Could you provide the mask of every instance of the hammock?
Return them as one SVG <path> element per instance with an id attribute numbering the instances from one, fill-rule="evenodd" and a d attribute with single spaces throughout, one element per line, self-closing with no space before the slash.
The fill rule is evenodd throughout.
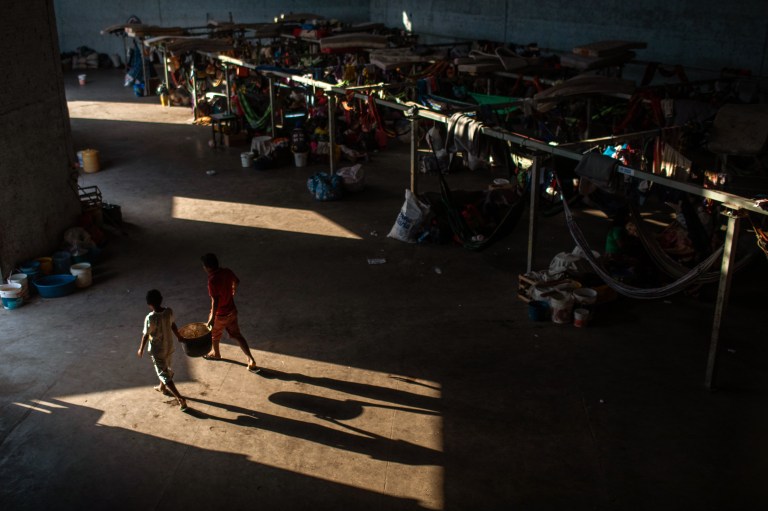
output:
<path id="1" fill-rule="evenodd" d="M 593 253 L 584 235 L 575 221 L 567 201 L 562 200 L 567 225 L 572 237 L 576 243 L 583 251 L 586 258 L 599 277 L 610 287 L 619 293 L 630 298 L 645 299 L 654 299 L 667 297 L 679 292 L 697 282 L 700 276 L 712 266 L 722 255 L 724 247 L 721 247 L 687 273 L 672 283 L 656 288 L 641 288 L 627 285 L 615 280 L 602 266 Z M 558 187 L 560 186 L 558 177 Z"/>
<path id="2" fill-rule="evenodd" d="M 267 121 L 271 121 L 271 105 L 267 107 L 262 115 L 260 117 L 258 114 L 250 104 L 247 98 L 243 92 L 238 91 L 237 96 L 246 118 L 251 128 L 256 129 L 265 127 L 268 124 Z"/>
<path id="3" fill-rule="evenodd" d="M 465 248 L 472 250 L 482 250 L 504 235 L 515 226 L 523 214 L 527 193 L 523 193 L 521 197 L 514 203 L 510 205 L 508 209 L 489 236 L 481 236 L 469 226 L 459 210 L 455 207 L 451 191 L 442 172 L 438 172 L 441 191 L 441 199 L 446 209 L 449 223 L 453 232 Z"/>
<path id="4" fill-rule="evenodd" d="M 638 232 L 639 237 L 644 247 L 649 255 L 660 269 L 669 276 L 673 278 L 679 278 L 685 275 L 690 269 L 669 256 L 660 246 L 653 235 L 648 232 L 641 217 L 636 204 L 631 202 L 630 204 L 630 213 Z M 711 271 L 701 274 L 696 282 L 700 283 L 713 283 L 719 280 L 721 271 Z M 748 264 L 753 258 L 755 251 L 751 251 L 734 263 L 734 271 L 738 271 Z"/>
<path id="5" fill-rule="evenodd" d="M 513 106 L 509 104 L 517 104 L 522 105 L 525 101 L 524 99 L 502 96 L 482 94 L 471 92 L 466 93 L 479 105 L 484 106 L 489 105 L 492 110 L 504 114 L 511 113 L 520 110 L 521 106 Z M 504 106 L 495 106 L 497 105 L 506 105 Z"/>

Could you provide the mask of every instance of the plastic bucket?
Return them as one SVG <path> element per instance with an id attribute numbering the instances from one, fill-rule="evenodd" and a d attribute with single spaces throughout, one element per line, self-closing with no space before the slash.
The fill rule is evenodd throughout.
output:
<path id="1" fill-rule="evenodd" d="M 41 274 L 48 275 L 53 272 L 53 261 L 51 257 L 40 257 L 35 260 L 40 263 L 39 270 Z"/>
<path id="2" fill-rule="evenodd" d="M 590 314 L 589 310 L 581 308 L 576 308 L 573 313 L 574 327 L 585 327 L 587 326 Z"/>
<path id="3" fill-rule="evenodd" d="M 99 151 L 94 149 L 84 149 L 82 152 L 82 167 L 85 173 L 94 173 L 100 171 L 99 160 Z"/>
<path id="4" fill-rule="evenodd" d="M 18 307 L 23 303 L 22 290 L 22 285 L 18 283 L 8 283 L 6 284 L 0 284 L 0 300 L 2 303 L 4 309 L 12 310 Z"/>
<path id="5" fill-rule="evenodd" d="M 549 296 L 549 300 L 552 311 L 552 322 L 560 324 L 566 324 L 572 322 L 573 299 L 570 293 L 566 294 L 558 291 L 559 292 L 554 292 Z"/>
<path id="6" fill-rule="evenodd" d="M 596 302 L 598 294 L 596 290 L 591 288 L 581 288 L 573 290 L 572 294 L 574 299 L 577 304 L 582 305 L 592 305 Z"/>
<path id="7" fill-rule="evenodd" d="M 85 85 L 87 76 L 86 74 L 81 74 L 79 75 L 78 76 L 78 80 L 80 85 Z"/>
<path id="8" fill-rule="evenodd" d="M 57 274 L 68 274 L 70 269 L 71 261 L 71 256 L 70 252 L 66 251 L 61 251 L 53 253 L 53 262 L 54 272 Z"/>
<path id="9" fill-rule="evenodd" d="M 121 206 L 114 204 L 106 203 L 102 203 L 102 215 L 104 219 L 109 223 L 116 226 L 122 226 L 123 221 L 122 216 Z"/>
<path id="10" fill-rule="evenodd" d="M 253 153 L 249 152 L 244 152 L 240 155 L 241 159 L 241 163 L 242 167 L 247 168 L 252 166 L 253 164 Z"/>
<path id="11" fill-rule="evenodd" d="M 206 323 L 199 322 L 195 323 L 191 323 L 179 328 L 179 333 L 181 337 L 182 344 L 185 354 L 190 357 L 200 357 L 210 352 L 212 345 L 212 337 L 211 332 Z"/>
<path id="12" fill-rule="evenodd" d="M 21 272 L 27 274 L 28 276 L 31 274 L 37 274 L 41 272 L 41 262 L 37 260 L 27 261 L 20 264 L 20 268 Z"/>
<path id="13" fill-rule="evenodd" d="M 25 300 L 29 298 L 29 280 L 27 274 L 23 273 L 18 273 L 14 274 L 11 274 L 8 279 L 8 283 L 11 284 L 15 283 L 21 285 L 22 292 L 21 295 Z"/>
<path id="14" fill-rule="evenodd" d="M 544 301 L 536 300 L 532 300 L 528 305 L 528 312 L 529 318 L 533 321 L 543 321 L 548 319 L 550 308 L 548 303 Z"/>
<path id="15" fill-rule="evenodd" d="M 70 269 L 71 274 L 77 278 L 76 283 L 76 287 L 81 288 L 89 287 L 92 283 L 92 268 L 90 263 L 84 262 L 83 262 L 72 265 Z"/>
<path id="16" fill-rule="evenodd" d="M 73 254 L 72 252 L 71 259 L 71 263 L 81 263 L 90 261 L 90 254 L 89 250 L 85 249 L 81 249 Z"/>
<path id="17" fill-rule="evenodd" d="M 292 153 L 294 154 L 295 166 L 298 167 L 304 167 L 307 165 L 308 157 L 308 153 L 304 152 L 305 153 Z"/>
<path id="18" fill-rule="evenodd" d="M 13 298 L 20 297 L 22 293 L 22 284 L 17 282 L 8 283 L 0 284 L 0 297 L 5 298 Z"/>

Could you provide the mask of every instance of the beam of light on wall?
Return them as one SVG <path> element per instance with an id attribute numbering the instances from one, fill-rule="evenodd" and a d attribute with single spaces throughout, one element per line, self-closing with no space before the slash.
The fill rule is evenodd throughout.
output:
<path id="1" fill-rule="evenodd" d="M 345 238 L 358 240 L 362 238 L 314 211 L 211 200 L 180 197 L 174 197 L 172 203 L 172 217 L 178 219 L 231 225 L 305 234 Z"/>
<path id="2" fill-rule="evenodd" d="M 97 101 L 68 101 L 69 114 L 71 119 L 83 119 L 153 123 L 174 124 L 192 124 L 193 116 L 190 109 L 186 107 L 163 107 L 158 103 L 128 103 Z"/>
<path id="3" fill-rule="evenodd" d="M 402 15 L 402 19 L 403 25 L 406 31 L 411 32 L 412 32 L 413 26 L 412 22 L 407 12 L 403 11 Z"/>

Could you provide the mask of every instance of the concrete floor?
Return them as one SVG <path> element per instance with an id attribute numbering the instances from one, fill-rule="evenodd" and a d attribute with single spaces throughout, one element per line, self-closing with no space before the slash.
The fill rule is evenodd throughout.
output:
<path id="1" fill-rule="evenodd" d="M 703 387 L 713 310 L 713 290 L 705 288 L 698 299 L 682 295 L 647 303 L 622 299 L 604 306 L 589 329 L 528 320 L 526 305 L 515 298 L 517 273 L 524 272 L 527 234 L 525 218 L 512 235 L 479 253 L 448 245 L 410 245 L 387 238 L 409 182 L 407 146 L 395 145 L 366 163 L 367 189 L 338 202 L 316 203 L 306 190 L 306 178 L 324 166 L 257 171 L 240 167 L 240 148 L 209 149 L 210 128 L 191 125 L 188 109 L 161 107 L 157 98 L 136 98 L 117 71 L 89 71 L 89 84 L 78 86 L 75 72 L 65 75 L 75 147 L 99 149 L 103 171 L 80 176 L 80 186 L 99 186 L 105 202 L 121 205 L 125 231 L 112 231 L 90 287 L 58 300 L 37 298 L 16 311 L 0 310 L 0 509 L 300 509 L 591 510 L 764 509 L 768 502 L 768 422 L 765 332 L 766 259 L 737 276 L 723 335 L 717 393 Z M 209 304 L 199 256 L 211 250 L 243 280 L 237 299 L 243 329 L 263 373 L 247 373 L 242 356 L 231 339 L 223 342 L 224 361 L 214 362 L 175 353 L 176 383 L 193 408 L 186 414 L 151 388 L 156 381 L 149 359 L 136 359 L 148 288 L 159 287 L 180 324 L 205 320 Z M 542 269 L 557 252 L 574 248 L 560 215 L 543 219 L 538 260 Z M 494 175 L 449 176 L 455 186 L 485 186 Z M 585 216 L 595 232 L 605 232 L 608 224 Z M 438 189 L 433 177 L 424 177 L 423 190 Z M 386 265 L 368 265 L 371 257 L 386 257 Z"/>

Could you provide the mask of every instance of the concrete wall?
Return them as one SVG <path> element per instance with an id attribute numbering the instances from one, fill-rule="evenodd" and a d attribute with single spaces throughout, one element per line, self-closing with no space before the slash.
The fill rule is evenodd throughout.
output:
<path id="1" fill-rule="evenodd" d="M 709 0 L 646 0 L 641 2 L 545 0 L 525 1 L 482 0 L 478 1 L 456 0 L 370 0 L 370 19 L 403 28 L 404 13 L 416 34 L 430 34 L 419 38 L 424 42 L 441 42 L 460 39 L 480 39 L 521 44 L 536 42 L 540 47 L 567 51 L 578 45 L 601 40 L 634 40 L 648 42 L 648 49 L 637 51 L 637 58 L 717 71 L 724 67 L 745 68 L 760 76 L 768 75 L 768 3 L 764 0 L 739 0 L 728 2 Z"/>
<path id="2" fill-rule="evenodd" d="M 731 2 L 708 0 L 646 0 L 642 2 L 545 0 L 528 1 L 496 0 L 364 0 L 348 4 L 315 0 L 276 0 L 256 2 L 245 0 L 128 0 L 115 2 L 55 0 L 62 51 L 72 51 L 81 46 L 88 46 L 100 52 L 122 54 L 123 46 L 120 37 L 100 35 L 100 30 L 136 15 L 145 23 L 167 26 L 202 26 L 210 19 L 225 21 L 232 17 L 235 22 L 268 22 L 281 13 L 296 12 L 313 13 L 348 22 L 375 21 L 397 28 L 411 26 L 425 43 L 478 39 L 521 44 L 536 42 L 540 47 L 567 51 L 580 44 L 609 39 L 647 41 L 648 49 L 638 51 L 638 59 L 716 71 L 724 67 L 747 68 L 759 76 L 768 74 L 768 7 L 765 0 L 738 0 Z"/>
<path id="3" fill-rule="evenodd" d="M 73 51 L 82 46 L 87 46 L 101 53 L 123 53 L 123 43 L 120 37 L 99 34 L 103 28 L 127 21 L 131 15 L 138 16 L 142 23 L 153 25 L 190 27 L 205 26 L 208 20 L 225 21 L 233 20 L 238 23 L 259 23 L 270 22 L 282 13 L 310 13 L 350 23 L 369 21 L 369 6 L 367 0 L 349 3 L 329 2 L 313 0 L 264 0 L 257 2 L 250 0 L 132 0 L 109 2 L 98 0 L 54 0 L 56 11 L 62 51 Z"/>
<path id="4" fill-rule="evenodd" d="M 29 0 L 7 4 L 0 20 L 0 67 L 5 71 L 0 86 L 0 204 L 0 270 L 6 278 L 13 266 L 26 259 L 50 254 L 58 245 L 65 229 L 72 226 L 80 210 L 76 177 L 69 164 L 72 152 L 68 113 L 65 99 L 55 18 L 51 0 Z"/>

